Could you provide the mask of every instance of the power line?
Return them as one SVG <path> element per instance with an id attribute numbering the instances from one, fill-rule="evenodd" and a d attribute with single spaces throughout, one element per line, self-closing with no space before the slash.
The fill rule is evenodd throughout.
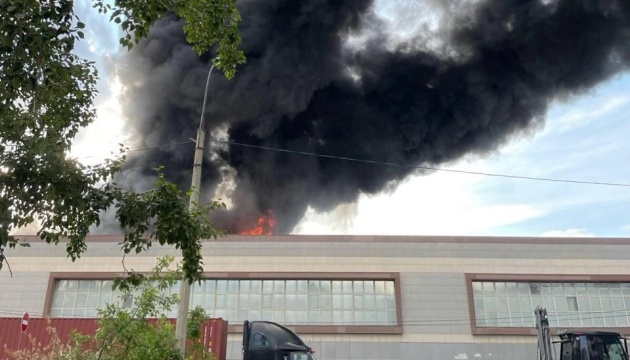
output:
<path id="1" fill-rule="evenodd" d="M 208 141 L 219 143 L 260 149 L 294 154 L 339 160 L 356 162 L 379 165 L 383 165 L 407 168 L 446 172 L 474 175 L 518 179 L 540 181 L 568 183 L 595 185 L 613 186 L 622 187 L 630 187 L 630 183 L 622 183 L 602 182 L 552 178 L 514 175 L 463 170 L 449 169 L 427 166 L 401 164 L 399 163 L 371 160 L 315 153 L 277 148 L 258 145 L 247 144 L 231 141 L 212 139 Z"/>
<path id="2" fill-rule="evenodd" d="M 210 138 L 208 141 L 216 143 L 280 152 L 298 155 L 317 157 L 337 160 L 398 167 L 405 168 L 436 171 L 472 175 L 517 179 L 523 180 L 568 183 L 587 185 L 595 185 L 621 187 L 630 187 L 630 183 L 620 183 L 567 179 L 516 175 L 486 172 L 462 170 L 419 165 L 412 165 L 390 162 L 356 158 L 300 151 L 264 146 Z M 180 146 L 194 143 L 193 139 L 187 141 L 154 146 L 131 149 L 112 155 L 121 155 L 125 153 L 148 151 L 152 151 L 174 146 Z M 80 156 L 79 159 L 83 159 L 96 157 L 99 155 L 92 155 L 88 156 Z"/>
<path id="3" fill-rule="evenodd" d="M 580 314 L 562 314 L 558 313 L 550 315 L 559 322 L 593 320 L 600 320 L 616 318 L 627 318 L 630 314 L 629 310 L 614 310 L 612 311 L 588 312 Z M 426 327 L 433 326 L 470 326 L 472 318 L 428 318 L 426 319 L 406 319 L 401 322 L 401 325 Z M 534 315 L 530 316 L 511 316 L 486 318 L 483 320 L 491 322 L 486 326 L 513 327 L 534 327 Z M 0 314 L 20 316 L 25 312 L 11 309 L 0 309 Z M 86 315 L 69 314 L 60 316 L 64 318 L 98 318 L 98 316 L 92 315 Z M 330 321 L 309 321 L 307 325 L 331 325 Z M 524 325 L 493 325 L 501 322 L 516 322 Z M 45 314 L 38 312 L 34 313 L 29 311 L 29 314 L 41 317 Z M 290 325 L 304 325 L 299 323 L 286 323 Z M 607 326 L 610 327 L 622 327 L 625 325 Z M 568 325 L 561 324 L 558 326 L 563 327 Z M 361 323 L 352 324 L 353 325 L 361 325 Z M 587 327 L 592 325 L 581 325 Z"/>
<path id="4" fill-rule="evenodd" d="M 191 140 L 190 140 L 182 142 L 174 143 L 151 147 L 139 148 L 127 150 L 126 152 L 133 152 L 146 151 L 155 150 L 168 147 L 175 146 L 187 145 L 188 144 L 195 143 L 195 141 Z"/>
<path id="5" fill-rule="evenodd" d="M 126 153 L 138 152 L 145 151 L 151 151 L 169 147 L 186 145 L 196 142 L 192 140 L 187 140 L 187 141 L 172 143 L 161 145 L 149 147 L 145 147 L 132 149 L 128 149 L 122 152 L 112 153 L 114 156 L 118 155 L 122 155 Z M 92 158 L 102 156 L 100 155 L 88 155 L 86 156 L 79 156 L 76 158 L 83 159 Z"/>

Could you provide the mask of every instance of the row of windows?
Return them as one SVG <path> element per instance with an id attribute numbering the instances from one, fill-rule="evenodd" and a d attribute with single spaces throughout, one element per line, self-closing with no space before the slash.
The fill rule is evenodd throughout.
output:
<path id="1" fill-rule="evenodd" d="M 630 327 L 630 283 L 612 282 L 566 282 L 562 283 L 532 282 L 478 281 L 472 283 L 475 313 L 477 326 L 504 327 L 531 327 L 535 326 L 533 311 L 539 305 L 546 307 L 549 315 L 550 325 L 554 327 Z"/>
<path id="2" fill-rule="evenodd" d="M 245 320 L 266 320 L 298 325 L 397 325 L 397 313 L 394 280 L 368 280 L 220 280 L 204 280 L 201 284 L 194 284 L 191 293 L 191 307 L 202 306 L 212 317 L 220 317 L 232 322 L 241 322 Z M 476 325 L 480 327 L 534 327 L 533 310 L 540 305 L 546 307 L 550 317 L 550 325 L 556 327 L 630 327 L 630 283 L 614 282 L 533 282 L 473 281 L 472 285 Z M 122 299 L 119 292 L 111 291 L 112 282 L 108 280 L 58 280 L 55 284 L 51 309 L 51 316 L 97 316 L 97 309 L 108 303 L 119 302 L 126 306 L 131 306 L 133 298 Z M 178 293 L 178 285 L 170 291 Z M 170 316 L 175 317 L 174 309 Z"/>
<path id="3" fill-rule="evenodd" d="M 397 314 L 394 281 L 353 280 L 206 280 L 192 286 L 191 293 L 191 307 L 201 306 L 213 317 L 220 317 L 232 322 L 241 322 L 245 320 L 266 320 L 298 325 L 302 324 L 319 325 L 397 325 Z M 120 301 L 130 307 L 132 299 L 121 299 L 120 293 L 111 291 L 111 280 L 58 280 L 55 285 L 51 309 L 51 316 L 97 316 L 97 308 L 102 308 L 105 304 Z M 178 285 L 170 291 L 178 292 Z M 174 311 L 169 316 L 175 316 Z"/>

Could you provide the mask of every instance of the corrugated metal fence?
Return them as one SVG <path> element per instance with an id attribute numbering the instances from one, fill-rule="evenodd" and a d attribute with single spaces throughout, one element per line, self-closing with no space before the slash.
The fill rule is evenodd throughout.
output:
<path id="1" fill-rule="evenodd" d="M 47 329 L 49 322 L 44 318 L 30 318 L 28 328 L 25 333 L 21 333 L 21 318 L 0 318 L 0 360 L 10 359 L 4 350 L 4 345 L 11 350 L 23 349 L 31 346 L 29 340 L 29 335 L 38 343 L 44 346 L 48 344 L 50 340 L 50 334 Z M 210 319 L 202 324 L 201 329 L 202 338 L 206 348 L 214 354 L 215 360 L 226 360 L 227 337 L 228 323 L 222 319 Z M 97 328 L 97 319 L 91 318 L 50 318 L 50 324 L 56 331 L 62 342 L 67 341 L 69 335 L 75 330 L 86 335 L 93 335 Z M 171 319 L 172 323 L 176 320 Z"/>

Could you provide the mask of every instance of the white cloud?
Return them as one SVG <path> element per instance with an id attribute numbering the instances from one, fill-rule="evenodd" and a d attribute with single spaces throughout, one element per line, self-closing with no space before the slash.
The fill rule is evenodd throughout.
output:
<path id="1" fill-rule="evenodd" d="M 609 114 L 621 108 L 630 103 L 630 96 L 626 95 L 617 95 L 619 96 L 608 97 L 604 97 L 594 104 L 583 104 L 586 106 L 578 106 L 574 109 L 554 119 L 550 123 L 550 127 L 557 131 L 563 132 L 572 129 L 576 127 L 585 125 L 590 122 Z"/>
<path id="2" fill-rule="evenodd" d="M 410 235 L 467 235 L 485 233 L 494 228 L 517 223 L 543 215 L 545 211 L 541 208 L 537 208 L 526 204 L 502 203 L 495 198 L 490 199 L 481 195 L 475 188 L 485 180 L 480 176 L 437 172 L 432 174 L 415 177 L 402 183 L 393 193 L 374 196 L 361 195 L 356 206 L 343 206 L 329 213 L 319 214 L 311 208 L 294 232 L 300 234 L 331 234 Z M 465 169 L 467 165 L 460 163 L 452 168 Z M 478 171 L 480 165 L 476 164 Z"/>
<path id="3" fill-rule="evenodd" d="M 630 232 L 630 224 L 627 224 L 620 227 L 622 228 L 619 228 L 623 231 Z"/>
<path id="4" fill-rule="evenodd" d="M 558 230 L 553 230 L 547 231 L 539 235 L 541 237 L 595 237 L 596 235 L 587 231 L 586 229 L 582 228 L 570 228 L 572 229 Z"/>
<path id="5" fill-rule="evenodd" d="M 94 164 L 102 162 L 105 158 L 110 157 L 112 152 L 117 153 L 119 149 L 118 144 L 124 142 L 123 132 L 124 120 L 120 103 L 120 97 L 122 93 L 122 84 L 117 77 L 108 82 L 109 87 L 111 92 L 109 98 L 100 98 L 100 104 L 96 106 L 96 121 L 80 132 L 80 141 L 76 142 L 72 150 L 72 155 L 77 157 L 83 164 Z"/>

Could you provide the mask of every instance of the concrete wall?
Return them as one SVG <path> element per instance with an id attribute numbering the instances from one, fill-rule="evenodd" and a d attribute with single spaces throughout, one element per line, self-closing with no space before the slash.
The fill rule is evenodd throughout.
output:
<path id="1" fill-rule="evenodd" d="M 385 340 L 381 341 L 378 339 L 352 340 L 341 337 L 336 341 L 308 341 L 306 342 L 316 350 L 315 356 L 317 360 L 479 360 L 536 360 L 536 344 L 510 343 L 451 343 L 437 342 L 409 343 L 393 342 Z M 242 360 L 240 339 L 228 342 L 228 349 L 227 360 Z"/>
<path id="2" fill-rule="evenodd" d="M 526 336 L 478 336 L 471 333 L 465 273 L 630 275 L 630 239 L 561 239 L 515 238 L 321 236 L 265 236 L 261 237 L 231 236 L 222 240 L 205 243 L 203 251 L 206 271 L 223 273 L 234 272 L 400 272 L 403 335 L 300 334 L 317 350 L 318 359 L 424 359 L 428 360 L 457 359 L 531 360 L 536 357 L 535 338 Z M 64 245 L 52 246 L 30 239 L 32 247 L 5 251 L 13 270 L 13 279 L 5 268 L 0 274 L 0 316 L 15 316 L 27 311 L 34 317 L 42 314 L 50 272 L 122 272 L 119 237 L 93 237 L 89 243 L 89 251 L 74 263 L 66 258 Z M 154 247 L 149 253 L 127 256 L 125 265 L 138 271 L 150 270 L 157 255 L 176 254 L 167 248 Z M 240 334 L 230 334 L 228 359 L 241 359 Z"/>
<path id="3" fill-rule="evenodd" d="M 0 272 L 0 317 L 21 317 L 24 312 L 37 316 L 42 314 L 44 306 L 45 295 L 48 284 L 49 273 L 46 271 L 14 271 L 12 277 L 5 264 L 4 268 Z"/>

